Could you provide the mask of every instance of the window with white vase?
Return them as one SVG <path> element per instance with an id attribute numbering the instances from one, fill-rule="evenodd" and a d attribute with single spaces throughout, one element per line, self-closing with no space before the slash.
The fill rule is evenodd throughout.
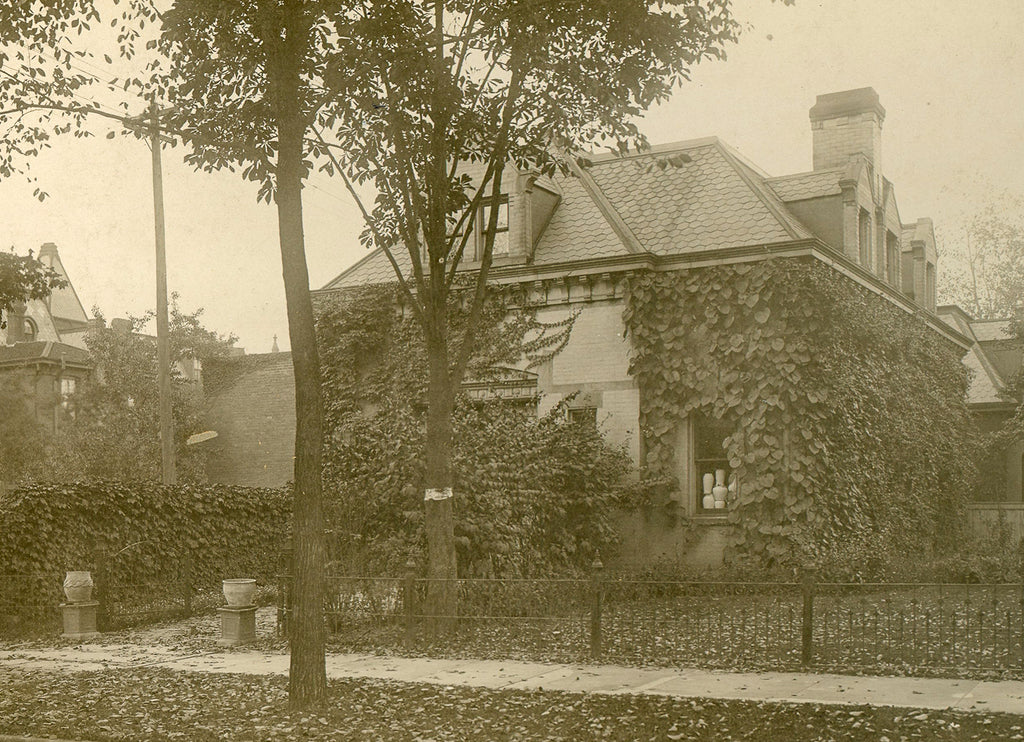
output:
<path id="1" fill-rule="evenodd" d="M 706 515 L 723 514 L 728 502 L 735 497 L 737 485 L 736 478 L 730 468 L 724 441 L 731 434 L 731 430 L 720 421 L 707 418 L 696 414 L 692 419 L 693 469 L 695 481 L 696 504 L 695 513 Z"/>

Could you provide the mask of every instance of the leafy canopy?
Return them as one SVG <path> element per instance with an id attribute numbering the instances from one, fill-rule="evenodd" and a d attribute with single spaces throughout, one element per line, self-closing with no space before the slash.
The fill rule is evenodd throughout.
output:
<path id="1" fill-rule="evenodd" d="M 65 287 L 68 283 L 55 272 L 31 256 L 20 256 L 13 253 L 0 253 L 0 329 L 6 328 L 7 316 L 11 309 L 29 300 L 46 298 L 52 289 Z"/>
<path id="2" fill-rule="evenodd" d="M 159 438 L 159 403 L 155 338 L 142 333 L 152 314 L 130 317 L 127 324 L 93 329 L 85 338 L 96 369 L 95 376 L 73 395 L 70 401 L 76 415 L 64 423 L 49 449 L 48 455 L 38 468 L 37 478 L 60 481 L 88 478 L 160 480 L 161 466 Z M 169 330 L 172 370 L 171 398 L 178 462 L 181 475 L 186 481 L 203 481 L 203 457 L 184 444 L 188 436 L 202 430 L 202 398 L 197 383 L 183 376 L 180 364 L 190 364 L 193 358 L 201 364 L 209 360 L 227 355 L 236 339 L 233 335 L 223 336 L 204 327 L 200 320 L 202 309 L 190 313 L 180 310 L 174 295 L 170 312 Z"/>

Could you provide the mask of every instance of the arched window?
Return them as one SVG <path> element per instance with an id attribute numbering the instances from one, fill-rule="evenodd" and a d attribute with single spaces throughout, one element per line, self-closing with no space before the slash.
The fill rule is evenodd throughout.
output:
<path id="1" fill-rule="evenodd" d="M 32 319 L 26 317 L 23 319 L 22 328 L 22 339 L 26 342 L 30 342 L 36 340 L 37 334 L 37 327 L 35 323 Z"/>

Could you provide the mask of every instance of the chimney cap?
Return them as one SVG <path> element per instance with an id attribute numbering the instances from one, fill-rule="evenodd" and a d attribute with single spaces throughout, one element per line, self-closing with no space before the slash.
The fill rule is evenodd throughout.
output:
<path id="1" fill-rule="evenodd" d="M 881 104 L 877 92 L 870 87 L 817 95 L 815 104 L 810 110 L 810 118 L 812 122 L 835 118 L 846 115 L 851 115 L 868 112 L 875 112 L 879 117 L 879 121 L 884 120 L 885 110 Z"/>

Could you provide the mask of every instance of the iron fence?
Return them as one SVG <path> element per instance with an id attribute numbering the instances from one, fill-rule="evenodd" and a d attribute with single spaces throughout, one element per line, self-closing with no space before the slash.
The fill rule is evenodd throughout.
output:
<path id="1" fill-rule="evenodd" d="M 92 600 L 97 601 L 97 625 L 100 631 L 109 631 L 163 619 L 192 616 L 194 597 L 203 591 L 193 578 L 191 559 L 186 556 L 152 573 L 153 579 L 143 581 L 138 578 L 141 570 L 119 558 L 121 552 L 111 553 L 101 548 L 87 561 L 93 582 Z M 64 573 L 44 573 L 0 574 L 0 629 L 4 634 L 16 636 L 56 632 L 61 626 L 59 606 L 66 601 L 63 591 Z"/>
<path id="2" fill-rule="evenodd" d="M 607 575 L 598 568 L 589 579 L 459 579 L 448 585 L 409 574 L 404 577 L 329 577 L 326 608 L 330 630 L 347 647 L 403 644 L 429 652 L 441 640 L 446 649 L 484 656 L 510 656 L 569 662 L 588 660 L 634 664 L 693 665 L 727 668 L 871 670 L 900 672 L 968 669 L 1024 672 L 1024 588 L 1023 584 L 843 583 L 818 581 L 813 570 L 805 571 L 797 582 L 641 580 Z M 456 591 L 456 616 L 430 609 L 430 592 L 447 588 Z M 291 609 L 288 593 L 291 578 L 282 575 L 278 625 L 286 632 Z M 450 629 L 438 640 L 438 625 Z"/>

